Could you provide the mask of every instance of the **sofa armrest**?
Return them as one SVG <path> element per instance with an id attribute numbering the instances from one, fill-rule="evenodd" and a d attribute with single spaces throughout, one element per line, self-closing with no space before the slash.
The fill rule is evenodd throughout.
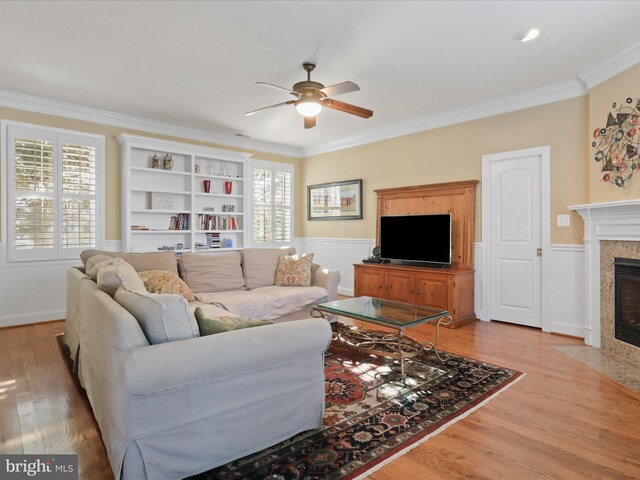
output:
<path id="1" fill-rule="evenodd" d="M 289 322 L 239 330 L 191 339 L 154 345 L 149 347 L 137 348 L 131 351 L 135 368 L 133 389 L 131 393 L 135 395 L 149 394 L 167 389 L 178 390 L 192 386 L 196 382 L 206 382 L 211 380 L 252 370 L 255 366 L 279 362 L 288 362 L 290 359 L 324 354 L 331 339 L 331 327 L 324 319 L 308 319 L 294 322 Z"/>
<path id="2" fill-rule="evenodd" d="M 328 301 L 333 301 L 337 299 L 337 289 L 340 279 L 340 272 L 318 267 L 320 268 L 315 269 L 315 274 L 313 275 L 311 284 L 314 286 L 319 286 L 325 288 L 328 292 Z"/>

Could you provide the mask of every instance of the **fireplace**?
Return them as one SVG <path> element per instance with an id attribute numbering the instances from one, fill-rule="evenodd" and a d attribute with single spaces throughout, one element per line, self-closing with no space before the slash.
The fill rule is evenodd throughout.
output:
<path id="1" fill-rule="evenodd" d="M 636 259 L 622 258 L 614 258 L 614 281 L 615 289 L 614 293 L 615 303 L 615 338 L 619 340 L 635 346 L 640 347 L 640 260 Z"/>

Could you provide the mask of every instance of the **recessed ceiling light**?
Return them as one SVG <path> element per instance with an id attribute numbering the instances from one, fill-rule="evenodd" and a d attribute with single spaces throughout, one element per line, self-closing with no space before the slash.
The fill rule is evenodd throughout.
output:
<path id="1" fill-rule="evenodd" d="M 535 39 L 539 34 L 540 33 L 538 29 L 533 28 L 526 31 L 522 31 L 517 33 L 514 37 L 515 40 L 522 42 L 526 42 Z"/>

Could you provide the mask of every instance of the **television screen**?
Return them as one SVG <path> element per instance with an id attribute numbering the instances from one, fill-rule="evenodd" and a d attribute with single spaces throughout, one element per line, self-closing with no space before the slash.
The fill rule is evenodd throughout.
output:
<path id="1" fill-rule="evenodd" d="M 381 259 L 411 262 L 425 262 L 443 264 L 451 264 L 451 214 L 431 214 L 425 215 L 380 216 L 380 255 Z"/>

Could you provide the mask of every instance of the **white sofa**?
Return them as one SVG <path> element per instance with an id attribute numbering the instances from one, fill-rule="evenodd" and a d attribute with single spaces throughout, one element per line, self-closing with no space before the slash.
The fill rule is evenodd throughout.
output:
<path id="1" fill-rule="evenodd" d="M 322 319 L 303 319 L 207 336 L 150 345 L 138 320 L 77 267 L 68 270 L 67 316 L 65 341 L 74 360 L 80 382 L 85 389 L 101 431 L 114 475 L 118 479 L 178 479 L 201 472 L 266 448 L 303 431 L 321 427 L 324 404 L 324 354 L 331 337 L 330 324 Z M 176 265 L 164 254 L 150 254 L 157 257 L 128 258 L 140 271 L 164 265 L 168 268 Z M 314 281 L 337 289 L 337 273 L 316 269 Z M 219 306 L 197 302 L 209 316 L 231 314 Z M 287 319 L 308 315 L 308 307 L 291 312 Z M 254 291 L 268 286 L 242 291 L 259 299 L 266 294 Z M 335 298 L 335 293 L 326 290 L 326 299 Z M 261 309 L 265 308 L 264 300 L 259 300 Z M 159 294 L 153 299 L 166 298 Z M 291 289 L 308 287 L 282 287 Z"/>

